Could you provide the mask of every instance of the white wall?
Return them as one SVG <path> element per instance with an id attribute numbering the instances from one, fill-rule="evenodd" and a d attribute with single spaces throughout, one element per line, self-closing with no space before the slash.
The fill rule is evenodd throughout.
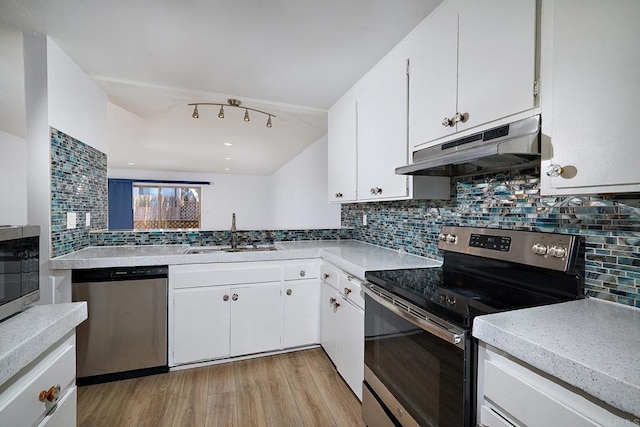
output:
<path id="1" fill-rule="evenodd" d="M 271 176 L 271 193 L 270 202 L 273 228 L 279 229 L 340 228 L 340 204 L 328 204 L 328 151 L 328 139 L 325 135 L 283 166 Z"/>
<path id="2" fill-rule="evenodd" d="M 232 213 L 236 213 L 238 230 L 271 229 L 269 210 L 269 177 L 262 176 L 244 175 L 211 174 L 164 171 L 151 171 L 128 169 L 108 169 L 109 178 L 140 179 L 187 181 L 209 181 L 211 185 L 203 186 L 202 202 L 203 206 L 202 230 L 230 230 Z"/>
<path id="3" fill-rule="evenodd" d="M 17 136 L 1 131 L 0 132 L 0 225 L 19 225 L 27 223 L 27 149 L 26 140 Z"/>
<path id="4" fill-rule="evenodd" d="M 64 275 L 56 274 L 48 268 L 48 262 L 51 255 L 50 194 L 50 136 L 49 125 L 101 151 L 106 152 L 106 96 L 56 44 L 42 34 L 24 33 L 25 95 L 26 115 L 27 167 L 27 222 L 41 226 L 40 251 L 40 277 L 41 303 L 64 302 L 71 300 L 71 287 L 69 277 Z"/>
<path id="5" fill-rule="evenodd" d="M 107 154 L 107 97 L 103 90 L 90 79 L 79 66 L 68 57 L 51 39 L 47 38 L 47 69 L 48 89 L 49 125 L 102 152 Z"/>

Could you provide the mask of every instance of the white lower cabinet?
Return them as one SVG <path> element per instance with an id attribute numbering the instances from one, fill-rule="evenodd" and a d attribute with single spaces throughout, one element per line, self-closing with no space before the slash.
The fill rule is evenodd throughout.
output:
<path id="1" fill-rule="evenodd" d="M 277 261 L 178 265 L 170 267 L 169 350 L 169 365 L 174 366 L 271 351 L 307 345 L 318 344 L 319 310 L 319 260 L 303 260 L 299 261 Z"/>
<path id="2" fill-rule="evenodd" d="M 340 305 L 336 310 L 337 324 L 339 329 L 337 335 L 337 359 L 336 366 L 338 371 L 345 381 L 361 401 L 362 399 L 362 385 L 364 377 L 364 311 L 360 308 L 353 305 L 341 296 L 338 301 Z"/>
<path id="3" fill-rule="evenodd" d="M 321 312 L 321 345 L 333 363 L 337 366 L 337 335 L 338 331 L 337 324 L 337 316 L 335 315 L 336 309 L 334 305 L 337 292 L 335 288 L 323 281 L 321 288 L 321 302 L 320 306 Z"/>
<path id="4" fill-rule="evenodd" d="M 603 403 L 598 405 L 596 399 L 572 387 L 564 385 L 560 380 L 533 368 L 521 361 L 481 342 L 479 351 L 478 412 L 479 425 L 496 427 L 509 426 L 545 427 L 549 426 L 588 427 L 606 425 L 633 425 L 631 421 Z"/>
<path id="5" fill-rule="evenodd" d="M 229 287 L 200 287 L 175 290 L 173 297 L 173 364 L 181 364 L 230 356 L 230 318 L 231 308 Z"/>
<path id="6" fill-rule="evenodd" d="M 281 282 L 272 282 L 231 288 L 231 320 L 230 324 L 231 356 L 235 356 L 281 349 L 282 321 Z"/>
<path id="7" fill-rule="evenodd" d="M 349 386 L 357 397 L 362 401 L 362 384 L 364 377 L 364 311 L 363 306 L 359 306 L 360 283 L 358 279 L 344 272 L 334 269 L 333 274 L 339 274 L 339 281 L 327 282 L 333 276 L 323 277 L 321 297 L 321 344 L 327 354 L 336 367 L 338 372 Z M 337 290 L 332 284 L 336 284 L 341 287 Z"/>
<path id="8" fill-rule="evenodd" d="M 285 282 L 285 287 L 283 299 L 283 312 L 284 317 L 283 326 L 283 347 L 288 348 L 314 344 L 319 343 L 320 299 L 320 282 L 318 278 Z"/>
<path id="9" fill-rule="evenodd" d="M 75 338 L 75 333 L 70 333 L 58 343 L 48 349 L 32 363 L 6 382 L 0 386 L 0 426 L 72 426 L 76 425 L 76 396 L 75 375 L 76 371 Z"/>

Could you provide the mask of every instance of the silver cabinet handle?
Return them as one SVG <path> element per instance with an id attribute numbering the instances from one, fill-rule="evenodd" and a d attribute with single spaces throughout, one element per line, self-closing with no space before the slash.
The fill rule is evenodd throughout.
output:
<path id="1" fill-rule="evenodd" d="M 335 194 L 335 198 L 341 198 L 343 197 L 343 193 L 339 192 L 338 192 L 336 193 Z"/>
<path id="2" fill-rule="evenodd" d="M 454 124 L 450 118 L 446 117 L 441 121 L 442 126 L 447 127 L 452 127 Z"/>
<path id="3" fill-rule="evenodd" d="M 453 118 L 453 122 L 456 123 L 461 122 L 463 123 L 467 121 L 469 116 L 469 114 L 467 113 L 456 113 L 456 114 Z"/>
<path id="4" fill-rule="evenodd" d="M 223 297 L 223 301 L 225 301 L 225 302 L 229 300 L 229 295 L 224 295 Z"/>
<path id="5" fill-rule="evenodd" d="M 352 291 L 352 290 L 346 287 L 344 289 L 344 293 L 347 297 Z"/>
<path id="6" fill-rule="evenodd" d="M 336 300 L 333 304 L 334 309 L 338 310 L 337 309 L 339 306 L 340 308 L 340 302 L 339 304 Z"/>
<path id="7" fill-rule="evenodd" d="M 325 279 L 325 280 L 329 278 L 330 276 L 330 274 L 326 273 L 323 274 L 323 279 Z"/>
<path id="8" fill-rule="evenodd" d="M 305 270 L 301 270 L 299 273 L 300 277 L 304 277 L 306 276 L 306 272 Z"/>
<path id="9" fill-rule="evenodd" d="M 547 176 L 552 177 L 556 177 L 561 176 L 564 171 L 562 167 L 558 164 L 551 164 L 547 167 L 546 174 Z"/>
<path id="10" fill-rule="evenodd" d="M 373 195 L 378 195 L 382 194 L 382 188 L 378 187 L 373 187 L 370 189 L 370 193 Z"/>
<path id="11" fill-rule="evenodd" d="M 336 303 L 336 299 L 332 297 L 331 296 L 329 300 L 330 304 L 334 304 Z"/>
<path id="12" fill-rule="evenodd" d="M 233 301 L 237 301 L 238 299 L 238 294 L 233 294 L 232 299 Z"/>
<path id="13" fill-rule="evenodd" d="M 291 289 L 287 289 L 286 293 L 288 296 L 292 295 L 292 291 Z"/>

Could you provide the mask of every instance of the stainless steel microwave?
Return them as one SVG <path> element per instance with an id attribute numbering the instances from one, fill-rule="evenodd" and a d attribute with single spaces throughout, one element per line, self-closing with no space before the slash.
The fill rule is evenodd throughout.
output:
<path id="1" fill-rule="evenodd" d="M 40 299 L 39 282 L 39 248 L 40 226 L 0 226 L 0 321 L 22 310 Z"/>

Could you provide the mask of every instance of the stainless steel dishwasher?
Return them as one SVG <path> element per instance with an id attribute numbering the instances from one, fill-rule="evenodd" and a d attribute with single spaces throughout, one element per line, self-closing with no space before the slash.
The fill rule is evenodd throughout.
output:
<path id="1" fill-rule="evenodd" d="M 102 268 L 98 269 L 76 270 L 72 271 L 72 301 L 86 301 L 88 308 L 88 319 L 77 327 L 77 385 L 92 384 L 159 373 L 168 371 L 167 356 L 167 302 L 168 266 L 151 266 L 144 267 Z"/>

